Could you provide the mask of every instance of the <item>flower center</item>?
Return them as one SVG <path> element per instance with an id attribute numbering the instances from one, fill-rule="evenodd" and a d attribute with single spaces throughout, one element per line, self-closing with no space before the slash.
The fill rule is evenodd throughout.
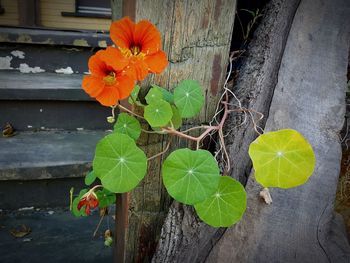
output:
<path id="1" fill-rule="evenodd" d="M 133 57 L 133 58 L 142 59 L 144 58 L 146 54 L 142 52 L 141 51 L 141 47 L 136 45 L 134 46 L 129 47 L 131 48 L 120 48 L 120 50 L 124 56 L 128 58 Z"/>
<path id="2" fill-rule="evenodd" d="M 132 46 L 130 49 L 130 50 L 132 54 L 132 55 L 137 56 L 140 52 L 141 50 L 139 46 Z"/>
<path id="3" fill-rule="evenodd" d="M 116 81 L 115 74 L 114 72 L 110 72 L 108 75 L 103 78 L 103 80 L 106 85 L 110 85 L 110 86 L 115 84 Z"/>

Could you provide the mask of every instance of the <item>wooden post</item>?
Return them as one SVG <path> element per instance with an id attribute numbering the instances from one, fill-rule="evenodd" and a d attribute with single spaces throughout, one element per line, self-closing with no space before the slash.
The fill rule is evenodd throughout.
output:
<path id="1" fill-rule="evenodd" d="M 196 79 L 202 85 L 206 100 L 205 106 L 198 118 L 189 120 L 185 125 L 190 125 L 210 121 L 214 113 L 226 72 L 232 33 L 236 0 L 219 0 L 215 1 L 209 0 L 196 1 L 184 0 L 153 0 L 143 1 L 139 0 L 129 1 L 124 0 L 122 9 L 123 15 L 127 15 L 137 22 L 143 19 L 150 20 L 161 31 L 163 48 L 168 55 L 169 65 L 165 72 L 159 75 L 150 76 L 142 85 L 148 89 L 150 82 L 171 90 L 183 79 Z M 162 226 L 171 201 L 162 183 L 161 174 L 161 164 L 164 156 L 150 161 L 148 168 L 148 174 L 138 187 L 131 192 L 128 204 L 128 224 L 125 230 L 125 240 L 124 261 L 117 262 L 146 262 L 150 261 L 156 248 Z M 160 135 L 142 135 L 138 142 L 148 157 L 161 151 L 167 143 L 168 137 Z M 186 142 L 174 141 L 171 149 L 181 146 L 186 148 Z M 112 0 L 112 10 L 116 1 Z"/>

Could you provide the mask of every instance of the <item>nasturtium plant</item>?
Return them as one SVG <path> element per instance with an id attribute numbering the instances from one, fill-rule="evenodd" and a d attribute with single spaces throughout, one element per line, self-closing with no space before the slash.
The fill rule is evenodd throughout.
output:
<path id="1" fill-rule="evenodd" d="M 128 101 L 130 104 L 134 104 L 138 106 L 143 106 L 143 104 L 139 101 L 138 96 L 140 90 L 140 86 L 139 85 L 135 85 L 128 99 Z"/>
<path id="2" fill-rule="evenodd" d="M 136 187 L 140 181 L 144 178 L 147 168 L 147 159 L 143 151 L 137 147 L 134 140 L 127 135 L 115 132 L 108 135 L 98 142 L 93 163 L 93 169 L 96 176 L 100 179 L 103 186 L 108 190 L 115 193 L 122 193 L 127 192 Z"/>
<path id="3" fill-rule="evenodd" d="M 174 95 L 169 91 L 163 88 L 153 84 L 150 86 L 153 88 L 155 88 L 161 91 L 163 96 L 163 99 L 171 104 L 175 103 L 174 102 Z"/>
<path id="4" fill-rule="evenodd" d="M 148 92 L 146 96 L 145 97 L 146 102 L 149 104 L 153 103 L 151 102 L 153 101 L 162 100 L 163 98 L 163 94 L 161 90 L 155 87 L 152 87 Z"/>
<path id="5" fill-rule="evenodd" d="M 173 115 L 172 109 L 170 104 L 164 100 L 160 99 L 161 100 L 151 101 L 151 104 L 147 105 L 144 110 L 144 117 L 150 125 L 150 126 L 155 127 L 159 127 L 166 126 L 170 121 Z"/>
<path id="6" fill-rule="evenodd" d="M 117 122 L 114 126 L 114 131 L 118 133 L 122 133 L 127 135 L 133 139 L 136 140 L 138 139 L 141 133 L 141 126 L 138 120 L 134 117 L 126 113 L 120 113 L 118 116 Z"/>
<path id="7" fill-rule="evenodd" d="M 161 87 L 153 84 L 149 87 L 143 87 L 136 85 L 150 73 L 160 74 L 168 64 L 166 53 L 161 48 L 160 31 L 148 21 L 144 20 L 136 24 L 127 17 L 125 17 L 111 24 L 111 38 L 115 45 L 99 51 L 89 59 L 89 67 L 90 75 L 84 77 L 82 84 L 84 90 L 103 105 L 112 108 L 112 116 L 107 117 L 108 122 L 113 123 L 116 108 L 123 112 L 119 114 L 112 133 L 101 139 L 97 144 L 93 164 L 93 171 L 85 177 L 85 184 L 94 186 L 89 189 L 83 189 L 72 202 L 73 193 L 71 192 L 72 211 L 75 216 L 89 215 L 91 210 L 100 208 L 103 215 L 116 200 L 115 193 L 125 193 L 135 188 L 146 175 L 148 162 L 163 155 L 171 148 L 170 144 L 175 141 L 165 137 L 171 136 L 192 141 L 196 150 L 186 148 L 174 150 L 165 160 L 162 165 L 162 178 L 169 195 L 179 202 L 194 206 L 199 217 L 206 223 L 215 227 L 228 227 L 241 219 L 246 207 L 246 194 L 244 188 L 239 182 L 228 176 L 221 176 L 216 157 L 222 157 L 225 171 L 230 171 L 230 158 L 225 147 L 225 135 L 223 129 L 227 116 L 232 112 L 252 113 L 250 109 L 235 108 L 230 102 L 232 92 L 225 87 L 215 117 L 222 113 L 222 118 L 219 123 L 215 120 L 206 125 L 197 124 L 186 122 L 187 129 L 181 128 L 184 118 L 191 118 L 199 115 L 205 100 L 202 87 L 196 80 L 183 80 L 175 87 Z M 313 172 L 315 164 L 315 157 L 311 146 L 299 132 L 289 129 L 262 134 L 250 145 L 249 154 L 252 160 L 256 179 L 263 187 L 275 187 L 286 188 L 298 186 L 306 182 Z M 162 134 L 168 141 L 165 148 L 160 152 L 148 157 L 137 145 L 141 132 Z M 207 150 L 199 149 L 207 135 L 215 139 L 215 134 L 218 145 L 215 156 Z M 147 121 L 153 131 L 142 129 L 139 121 L 143 122 Z M 124 99 L 128 100 L 130 107 L 125 107 L 119 102 Z M 142 88 L 150 88 L 145 98 L 141 98 L 145 93 Z M 109 234 L 108 245 L 113 242 Z M 97 177 L 102 183 L 96 183 Z M 167 90 L 173 88 L 173 93 Z"/>
<path id="8" fill-rule="evenodd" d="M 210 152 L 203 150 L 199 150 L 193 151 L 186 148 L 177 150 L 171 153 L 163 163 L 162 174 L 164 184 L 169 194 L 176 200 L 185 204 L 194 204 L 203 201 L 215 192 L 219 183 L 220 175 L 219 168 L 217 162 Z"/>
<path id="9" fill-rule="evenodd" d="M 78 204 L 85 193 L 86 194 L 88 191 L 88 189 L 82 189 L 77 197 L 73 199 L 72 206 L 72 212 L 74 216 L 79 217 L 83 216 L 87 216 L 87 214 L 85 212 L 84 206 L 83 209 L 78 210 Z"/>
<path id="10" fill-rule="evenodd" d="M 182 80 L 174 90 L 174 100 L 175 104 L 179 110 L 181 117 L 186 118 L 193 117 L 199 113 L 204 103 L 204 97 L 203 92 L 200 85 L 197 81 L 191 80 Z"/>
<path id="11" fill-rule="evenodd" d="M 217 227 L 228 227 L 239 221 L 242 217 L 246 209 L 246 193 L 244 188 L 239 182 L 232 178 L 228 176 L 221 176 L 220 178 L 219 185 L 215 192 L 208 198 L 202 202 L 198 203 L 194 205 L 196 211 L 198 215 L 203 221 L 212 226 Z"/>
<path id="12" fill-rule="evenodd" d="M 93 171 L 90 172 L 86 175 L 84 180 L 86 185 L 88 186 L 92 184 L 96 179 L 96 177 Z"/>
<path id="13" fill-rule="evenodd" d="M 179 129 L 182 125 L 182 119 L 178 109 L 175 107 L 177 106 L 171 105 L 173 115 L 171 121 L 172 126 L 173 124 L 174 129 Z"/>
<path id="14" fill-rule="evenodd" d="M 114 204 L 116 200 L 116 195 L 108 190 L 104 188 L 101 190 L 99 190 L 95 192 L 97 197 L 99 201 L 99 207 L 102 208 L 108 207 L 110 205 Z"/>
<path id="15" fill-rule="evenodd" d="M 256 179 L 263 187 L 272 187 L 289 188 L 298 186 L 305 183 L 313 173 L 316 161 L 314 153 L 312 148 L 308 141 L 298 132 L 296 130 L 288 129 L 280 130 L 271 132 L 267 132 L 257 138 L 249 147 L 249 154 L 252 160 Z"/>

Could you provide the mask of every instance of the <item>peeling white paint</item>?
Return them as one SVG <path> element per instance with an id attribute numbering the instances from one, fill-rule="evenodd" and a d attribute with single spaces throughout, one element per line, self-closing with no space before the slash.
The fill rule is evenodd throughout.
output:
<path id="1" fill-rule="evenodd" d="M 68 67 L 64 68 L 56 69 L 55 72 L 61 74 L 72 74 L 74 73 L 71 67 Z"/>
<path id="2" fill-rule="evenodd" d="M 40 68 L 41 67 L 31 67 L 26 64 L 27 63 L 22 63 L 19 68 L 18 68 L 21 73 L 36 73 L 45 72 L 45 70 Z"/>
<path id="3" fill-rule="evenodd" d="M 31 125 L 27 125 L 27 129 L 28 128 L 30 129 L 34 127 Z"/>
<path id="4" fill-rule="evenodd" d="M 86 72 L 84 72 L 82 73 L 88 75 L 91 74 L 90 71 Z"/>
<path id="5" fill-rule="evenodd" d="M 24 59 L 25 57 L 25 53 L 23 51 L 17 50 L 12 51 L 11 54 L 15 57 L 19 57 L 17 58 Z"/>
<path id="6" fill-rule="evenodd" d="M 106 40 L 100 40 L 102 41 L 98 41 L 98 46 L 104 48 L 108 47 L 107 46 L 107 44 Z"/>
<path id="7" fill-rule="evenodd" d="M 76 128 L 78 132 L 79 131 L 83 131 L 85 129 L 83 128 Z"/>
<path id="8" fill-rule="evenodd" d="M 0 57 L 0 69 L 14 69 L 11 66 L 11 60 L 14 59 L 10 56 L 5 56 L 7 57 Z"/>

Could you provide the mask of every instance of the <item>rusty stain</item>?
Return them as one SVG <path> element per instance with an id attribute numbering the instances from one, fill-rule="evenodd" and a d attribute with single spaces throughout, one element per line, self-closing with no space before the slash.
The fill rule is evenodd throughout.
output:
<path id="1" fill-rule="evenodd" d="M 221 54 L 215 54 L 214 57 L 212 69 L 211 88 L 211 94 L 214 96 L 216 96 L 218 92 L 219 83 L 221 75 L 222 70 L 221 65 Z"/>
<path id="2" fill-rule="evenodd" d="M 221 13 L 221 10 L 222 4 L 221 0 L 216 0 L 214 12 L 214 19 L 217 24 L 219 17 Z"/>

